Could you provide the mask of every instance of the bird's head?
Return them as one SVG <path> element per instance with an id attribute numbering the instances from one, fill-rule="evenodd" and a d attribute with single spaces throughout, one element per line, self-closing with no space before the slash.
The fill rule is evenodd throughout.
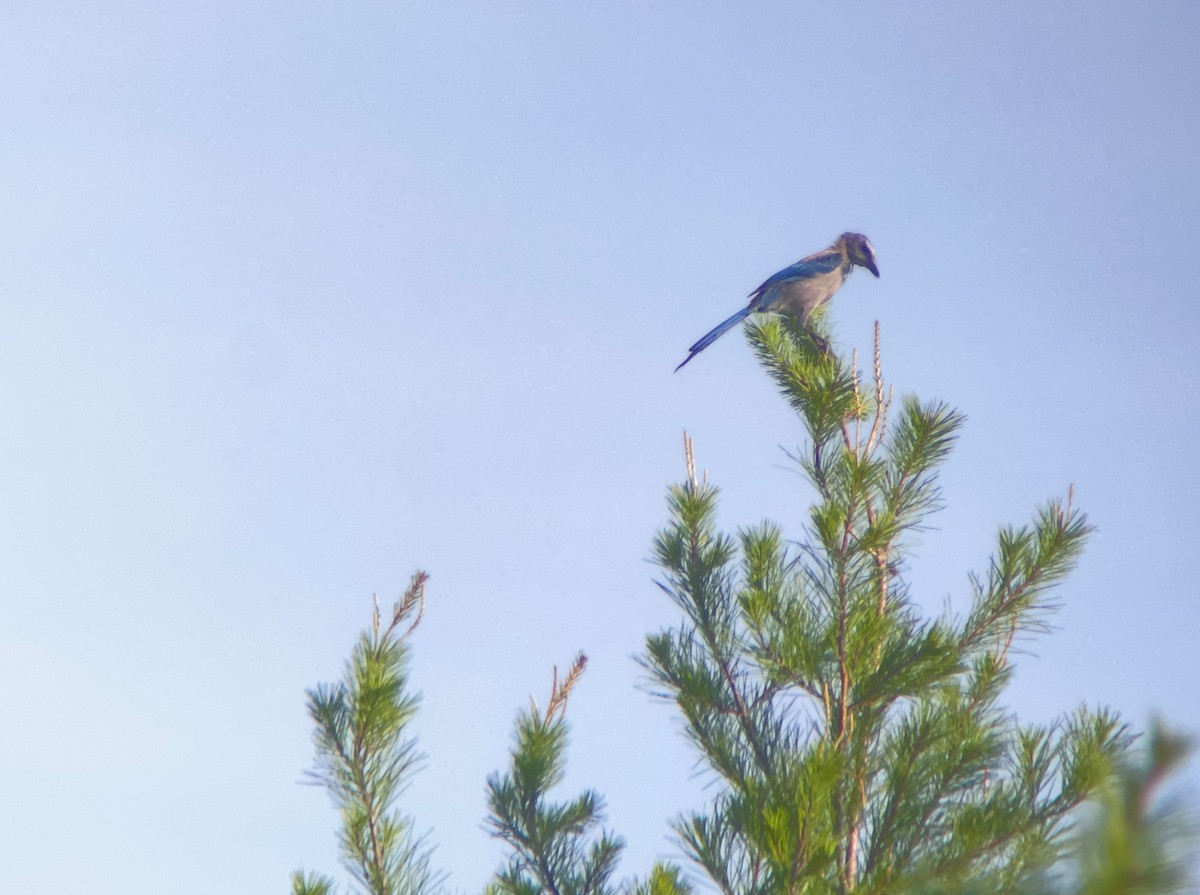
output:
<path id="1" fill-rule="evenodd" d="M 838 242 L 843 245 L 845 252 L 851 263 L 868 269 L 876 278 L 880 277 L 873 248 L 869 240 L 862 234 L 847 232 L 840 237 Z"/>

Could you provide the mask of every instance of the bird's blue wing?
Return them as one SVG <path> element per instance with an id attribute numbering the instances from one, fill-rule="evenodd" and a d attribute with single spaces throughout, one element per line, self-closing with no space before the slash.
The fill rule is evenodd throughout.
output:
<path id="1" fill-rule="evenodd" d="M 790 266 L 779 271 L 770 277 L 750 293 L 751 297 L 759 296 L 771 288 L 784 282 L 811 278 L 830 273 L 838 268 L 844 260 L 840 252 L 833 250 L 828 250 L 801 260 Z"/>

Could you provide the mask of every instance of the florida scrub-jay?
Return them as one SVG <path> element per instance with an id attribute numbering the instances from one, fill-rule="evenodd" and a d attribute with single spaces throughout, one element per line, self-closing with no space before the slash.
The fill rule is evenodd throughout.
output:
<path id="1" fill-rule="evenodd" d="M 806 257 L 770 277 L 751 293 L 748 306 L 728 318 L 701 338 L 690 347 L 688 356 L 675 368 L 676 372 L 727 331 L 754 312 L 773 312 L 792 315 L 805 326 L 814 311 L 832 298 L 856 265 L 866 268 L 878 279 L 879 275 L 873 248 L 867 238 L 859 233 L 845 232 L 828 248 Z"/>

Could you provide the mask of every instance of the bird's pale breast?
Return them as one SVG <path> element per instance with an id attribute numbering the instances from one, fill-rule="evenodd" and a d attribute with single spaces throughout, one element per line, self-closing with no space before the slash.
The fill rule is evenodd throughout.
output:
<path id="1" fill-rule="evenodd" d="M 775 300 L 771 304 L 770 310 L 795 316 L 805 323 L 812 312 L 825 303 L 835 294 L 845 280 L 844 267 L 839 267 L 829 273 L 807 279 L 780 284 Z"/>

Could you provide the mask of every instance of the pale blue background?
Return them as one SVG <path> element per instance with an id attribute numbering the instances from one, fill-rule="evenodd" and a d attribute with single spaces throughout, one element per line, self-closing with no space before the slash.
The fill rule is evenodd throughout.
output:
<path id="1" fill-rule="evenodd" d="M 0 891 L 18 893 L 282 892 L 293 867 L 335 871 L 334 816 L 322 792 L 296 784 L 312 759 L 303 688 L 336 676 L 377 592 L 390 603 L 418 565 L 431 571 L 428 614 L 415 640 L 414 680 L 426 701 L 417 729 L 430 760 L 406 799 L 457 891 L 478 892 L 500 855 L 482 829 L 484 776 L 504 763 L 513 713 L 582 647 L 593 660 L 572 702 L 571 787 L 595 786 L 609 797 L 611 825 L 630 840 L 625 875 L 673 854 L 665 820 L 704 797 L 672 712 L 637 689 L 641 638 L 677 615 L 651 582 L 650 537 L 665 519 L 664 486 L 682 477 L 681 430 L 694 433 L 700 464 L 725 489 L 722 518 L 730 529 L 770 515 L 796 536 L 810 495 L 778 447 L 797 445 L 801 432 L 735 332 L 673 376 L 688 344 L 734 310 L 761 279 L 851 227 L 875 241 L 883 279 L 856 275 L 838 297 L 831 320 L 842 348 L 868 348 L 874 319 L 883 323 L 886 372 L 898 389 L 953 403 L 970 417 L 944 478 L 947 503 L 906 576 L 927 609 L 964 609 L 968 569 L 982 569 L 999 523 L 1021 522 L 1070 483 L 1100 529 L 1066 588 L 1056 635 L 1027 645 L 1009 703 L 1026 720 L 1044 720 L 1081 702 L 1112 704 L 1141 726 L 1155 709 L 1193 731 L 1200 721 L 1195 510 L 1200 379 L 1197 242 L 1200 225 L 1200 8 L 1194 3 L 807 3 L 51 4 L 17 1 L 0 14 L 0 420 L 0 669 L 4 676 Z"/>

